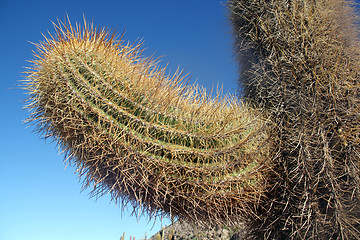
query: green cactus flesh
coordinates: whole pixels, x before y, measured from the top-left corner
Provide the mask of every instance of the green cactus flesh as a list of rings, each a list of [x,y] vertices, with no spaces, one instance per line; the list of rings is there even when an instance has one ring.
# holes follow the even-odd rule
[[[264,176],[270,172],[267,162],[270,148],[263,118],[258,112],[230,97],[213,97],[200,87],[184,85],[182,74],[175,74],[172,78],[152,60],[141,56],[140,46],[132,46],[109,35],[107,31],[88,27],[85,22],[85,27],[74,29],[69,23],[57,26],[58,33],[53,37],[38,45],[38,54],[32,69],[28,74],[26,85],[30,95],[29,104],[32,114],[30,119],[44,136],[54,138],[68,154],[68,158],[75,163],[86,187],[93,184],[93,195],[100,195],[110,193],[115,200],[124,203],[130,202],[134,206],[152,215],[163,214],[190,220],[205,221],[213,223],[230,223],[250,214],[267,186]]]

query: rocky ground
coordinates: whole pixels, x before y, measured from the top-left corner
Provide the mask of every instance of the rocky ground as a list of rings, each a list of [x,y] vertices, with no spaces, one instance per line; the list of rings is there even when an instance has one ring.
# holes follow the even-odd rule
[[[246,239],[246,234],[247,236],[248,231],[245,224],[243,223],[238,224],[235,228],[226,228],[228,227],[223,228],[205,229],[182,222],[176,222],[171,225],[164,228],[160,231],[150,238],[150,240],[189,240],[212,240],[216,239],[221,240],[242,240]]]

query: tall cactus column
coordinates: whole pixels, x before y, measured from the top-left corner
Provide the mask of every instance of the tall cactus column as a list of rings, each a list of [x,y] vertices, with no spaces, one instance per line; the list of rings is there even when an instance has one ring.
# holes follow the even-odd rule
[[[140,212],[145,212],[152,216],[165,215],[187,220],[215,224],[231,224],[242,219],[250,217],[261,201],[264,192],[268,186],[267,177],[270,173],[269,156],[271,143],[263,117],[259,112],[240,102],[233,97],[213,97],[197,86],[184,86],[180,73],[170,77],[153,60],[141,57],[141,47],[127,44],[105,31],[85,24],[83,28],[66,23],[56,26],[57,33],[38,45],[38,52],[25,84],[29,94],[28,107],[31,111],[30,121],[36,126],[37,131],[45,137],[54,139],[65,151],[69,160],[75,164],[86,187],[93,186],[93,195],[111,194],[112,198],[122,204],[130,203]]]
[[[341,0],[259,0],[255,1],[241,0],[230,0],[229,4],[236,42],[236,47],[242,69],[241,84],[245,100],[267,109],[272,115],[274,126],[279,129],[279,143],[278,148],[281,153],[275,168],[279,176],[273,180],[274,190],[268,193],[268,197],[274,200],[264,207],[264,213],[259,230],[263,236],[288,239],[360,239],[360,110],[360,55],[358,27],[349,1]]]

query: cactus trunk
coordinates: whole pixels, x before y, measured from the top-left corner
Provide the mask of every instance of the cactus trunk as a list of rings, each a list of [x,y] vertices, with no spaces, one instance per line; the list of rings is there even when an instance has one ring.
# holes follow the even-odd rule
[[[239,59],[243,67],[241,82],[245,99],[267,109],[271,113],[274,124],[279,130],[279,149],[281,153],[275,163],[278,178],[274,179],[274,191],[268,193],[268,197],[274,200],[264,207],[264,213],[259,229],[260,235],[279,238],[310,239],[360,239],[360,200],[359,155],[360,114],[359,110],[360,98],[360,67],[358,30],[353,13],[348,1],[338,0],[294,0],[260,1],[232,0],[229,3]]]

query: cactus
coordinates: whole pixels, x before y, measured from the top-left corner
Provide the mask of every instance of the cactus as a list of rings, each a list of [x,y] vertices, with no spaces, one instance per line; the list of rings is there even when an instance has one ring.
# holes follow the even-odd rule
[[[32,113],[29,121],[36,125],[36,130],[46,138],[54,138],[66,153],[67,158],[76,166],[85,187],[93,186],[92,196],[100,196],[109,192],[115,201],[125,204],[129,202],[141,212],[148,213],[150,217],[161,215],[170,216],[191,221],[219,224],[230,224],[252,215],[267,185],[266,175],[270,174],[269,155],[271,147],[264,117],[260,112],[237,100],[232,96],[212,96],[200,87],[184,85],[184,77],[179,72],[172,76],[165,74],[166,70],[159,67],[154,60],[141,56],[141,46],[137,44],[127,44],[104,29],[98,29],[85,22],[83,27],[74,28],[69,21],[55,26],[57,31],[55,36],[51,36],[37,46],[38,51],[25,85],[29,93],[28,105]]]
[[[235,44],[241,68],[240,91],[244,101],[240,101],[231,96],[213,96],[197,86],[186,86],[181,72],[170,76],[151,59],[142,57],[141,46],[128,44],[105,31],[88,25],[73,27],[70,22],[56,25],[57,33],[38,45],[38,52],[25,85],[29,93],[28,107],[32,112],[29,120],[44,137],[55,139],[66,152],[69,160],[76,165],[86,187],[93,186],[93,195],[111,194],[113,199],[124,204],[130,202],[135,208],[152,216],[165,215],[192,222],[215,225],[230,225],[245,219],[252,220],[253,232],[261,238],[284,239],[360,239],[360,148],[360,83],[360,52],[356,20],[347,0],[256,0],[229,0],[230,18],[234,28]]]
[[[270,113],[272,121],[278,129],[279,144],[276,146],[280,152],[279,157],[273,161],[277,174],[270,185],[274,186],[273,191],[267,193],[267,197],[272,200],[263,206],[263,212],[259,211],[259,222],[255,222],[259,235],[271,238],[291,239],[360,239],[360,180],[359,176],[360,158],[360,114],[359,110],[360,102],[360,60],[358,30],[353,12],[347,0],[277,0],[273,1],[263,0],[254,1],[242,0],[230,0],[231,20],[234,28],[235,44],[242,68],[241,88],[244,99],[266,109]]]

